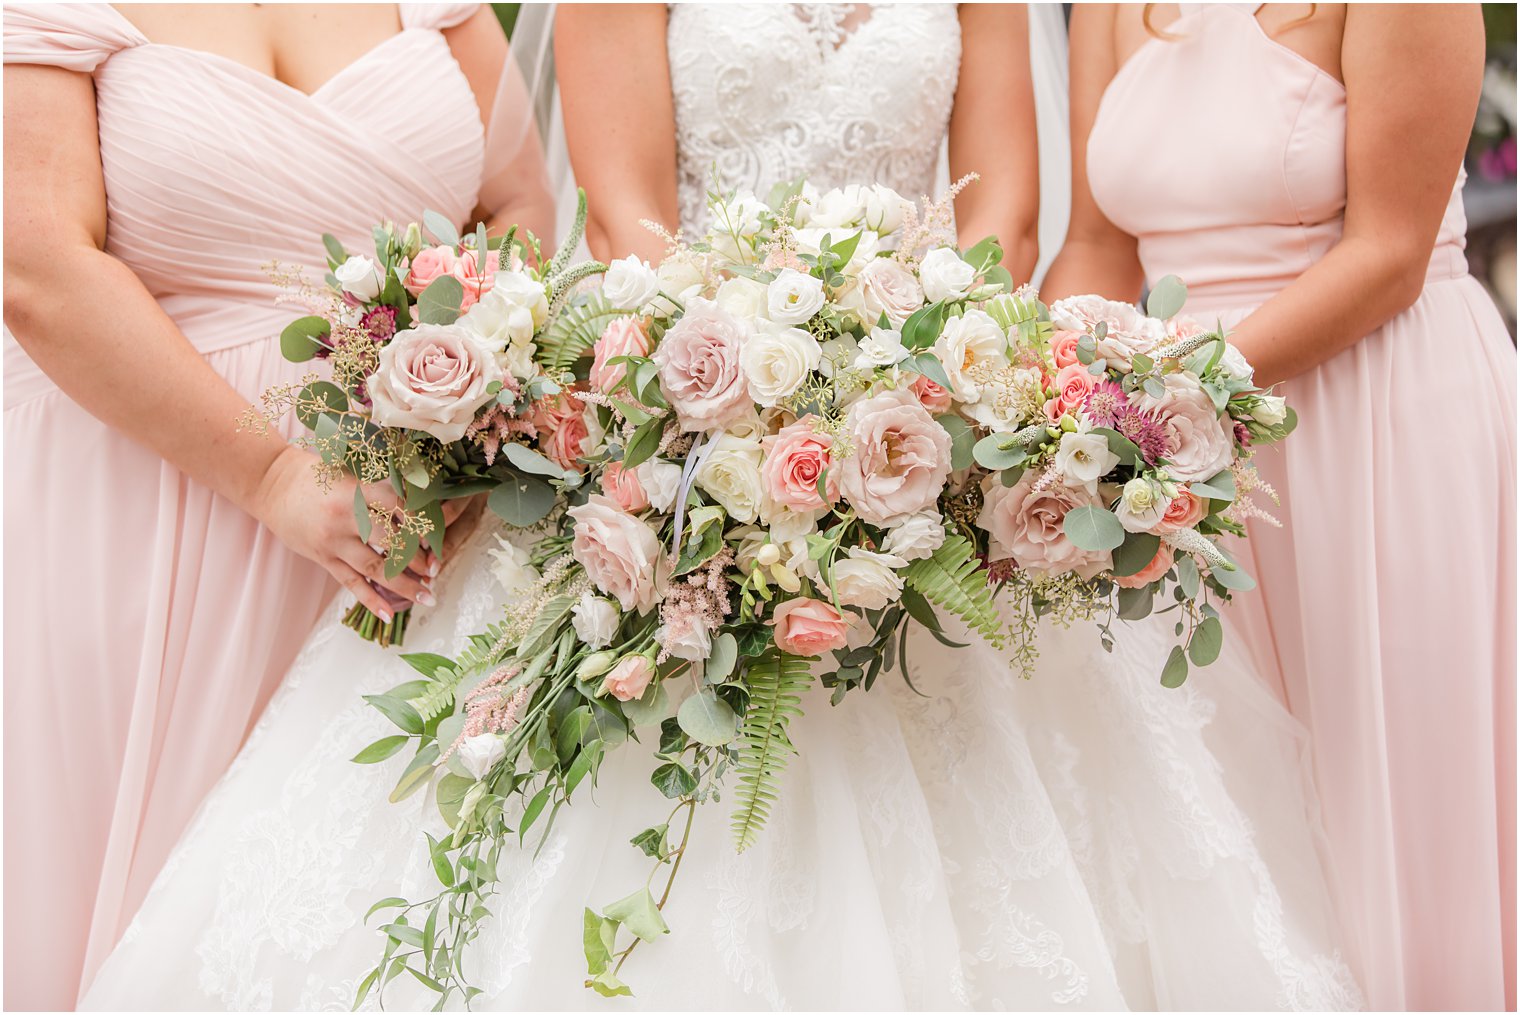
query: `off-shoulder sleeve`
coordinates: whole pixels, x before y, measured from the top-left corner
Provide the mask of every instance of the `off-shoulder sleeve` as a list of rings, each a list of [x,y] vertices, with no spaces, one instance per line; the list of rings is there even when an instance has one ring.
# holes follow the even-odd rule
[[[6,3],[3,14],[3,59],[6,64],[39,64],[90,73],[117,51],[146,43],[147,39],[125,18],[107,4],[86,4]]]
[[[454,27],[464,22],[480,10],[483,5],[479,3],[403,3],[399,5],[403,27],[430,30],[441,30]]]

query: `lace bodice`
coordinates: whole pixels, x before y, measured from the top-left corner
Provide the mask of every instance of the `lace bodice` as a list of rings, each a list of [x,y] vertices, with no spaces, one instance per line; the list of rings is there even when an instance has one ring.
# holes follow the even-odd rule
[[[716,172],[723,186],[749,189],[763,196],[773,184],[805,176],[821,189],[851,183],[882,183],[912,198],[931,192],[958,78],[962,42],[955,5],[885,4],[671,4],[667,40],[677,136],[681,225],[687,231],[705,226],[706,196]]]

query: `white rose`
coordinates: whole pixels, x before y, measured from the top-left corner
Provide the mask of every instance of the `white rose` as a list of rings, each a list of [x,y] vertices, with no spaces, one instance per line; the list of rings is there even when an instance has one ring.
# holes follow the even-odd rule
[[[603,296],[617,308],[636,311],[641,310],[661,292],[661,278],[648,263],[634,256],[628,256],[611,262],[603,280]]]
[[[488,550],[492,563],[492,573],[506,594],[508,603],[519,601],[536,587],[540,578],[538,571],[529,563],[531,558],[528,551],[497,535],[497,547]]]
[[[740,361],[746,378],[750,397],[761,406],[773,407],[798,389],[811,371],[819,367],[822,351],[819,342],[808,333],[795,328],[780,328],[770,327],[756,332],[740,350]]]
[[[763,453],[760,442],[723,434],[695,473],[695,484],[720,504],[735,522],[750,523],[757,519],[764,494],[761,472]]]
[[[928,301],[938,301],[962,297],[970,290],[975,277],[975,269],[961,258],[954,249],[942,247],[929,252],[920,263],[919,278]]]
[[[535,327],[542,327],[547,319],[549,306],[545,284],[522,271],[502,271],[495,275],[492,290],[486,296],[497,295],[513,304],[530,310]]]
[[[1068,486],[1084,488],[1090,494],[1096,495],[1098,481],[1119,463],[1119,458],[1109,448],[1107,440],[1102,434],[1069,432],[1063,434],[1054,460],[1055,468]]]
[[[1252,418],[1267,426],[1278,426],[1284,423],[1287,417],[1285,400],[1282,396],[1265,395],[1260,397],[1251,410]]]
[[[767,308],[770,319],[782,325],[795,325],[803,323],[812,317],[823,307],[825,300],[822,281],[791,268],[783,268],[769,284],[767,294]]]
[[[734,277],[723,282],[718,288],[714,300],[720,308],[736,318],[746,318],[756,320],[766,320],[767,286],[752,279],[741,277]]]
[[[344,263],[335,268],[333,273],[343,291],[365,302],[373,300],[380,294],[381,282],[375,264],[369,258],[359,255],[354,255],[347,258]]]
[[[964,402],[976,402],[980,396],[983,383],[973,375],[985,375],[1005,364],[1006,336],[996,322],[984,311],[973,309],[958,317],[948,319],[934,346],[934,351],[944,367],[956,398]]]
[[[506,747],[501,737],[493,733],[487,733],[463,739],[455,750],[455,755],[466,770],[477,781],[486,777],[494,766],[506,756]]]
[[[1125,484],[1119,501],[1113,509],[1125,531],[1140,533],[1151,531],[1162,519],[1170,502],[1160,484],[1142,477],[1136,477]]]
[[[656,511],[662,514],[669,512],[673,507],[679,491],[682,475],[681,466],[656,458],[652,458],[637,466],[634,471],[652,506]]]
[[[912,204],[890,188],[880,184],[875,184],[866,190],[863,195],[864,212],[863,217],[865,224],[882,235],[895,232],[902,224],[907,210]]]
[[[1254,370],[1240,350],[1232,344],[1226,343],[1225,350],[1218,365],[1218,369],[1227,376],[1245,381],[1253,380]]]
[[[943,519],[935,509],[928,508],[905,517],[900,523],[888,530],[882,548],[884,553],[908,562],[929,557],[944,543],[945,533]]]
[[[590,648],[601,649],[610,644],[616,633],[621,615],[616,605],[607,599],[588,593],[583,594],[578,603],[572,607],[572,625],[579,639]]]
[[[1000,370],[990,379],[981,385],[978,400],[964,407],[972,419],[988,430],[996,432],[1014,432],[1030,421],[1027,410],[1032,406],[1042,406],[1044,401],[1040,372],[1032,368],[1024,368],[1016,371]]]
[[[723,432],[743,439],[762,440],[770,431],[757,411],[751,410],[726,426]]]
[[[924,293],[918,281],[909,270],[891,258],[873,258],[862,267],[852,288],[841,299],[842,304],[858,313],[866,325],[875,325],[884,313],[893,324],[900,326],[924,304]]]
[[[846,552],[846,556],[835,560],[832,572],[834,590],[841,605],[870,610],[881,609],[900,598],[904,581],[893,568],[894,558],[858,547],[851,547]]]
[[[808,224],[814,228],[833,228],[853,226],[861,223],[866,215],[867,205],[867,193],[858,185],[852,184],[845,187],[831,190],[821,195],[812,205]]]
[[[854,364],[856,369],[868,369],[872,367],[890,367],[906,359],[910,352],[903,346],[901,331],[878,328],[873,328],[865,340],[861,342]]]
[[[697,266],[684,257],[678,256],[665,259],[658,268],[657,276],[661,292],[672,294],[683,303],[701,292],[704,284],[702,272]]]
[[[655,641],[673,656],[694,662],[706,661],[711,652],[711,632],[704,624],[693,622],[682,625],[677,633],[673,633],[667,625],[662,625],[655,631]]]
[[[512,298],[511,294],[493,287],[479,299],[471,309],[459,318],[458,323],[495,349],[506,350],[510,345],[529,345],[542,318],[536,318],[533,307]],[[543,300],[543,289],[539,286],[538,299]],[[547,302],[544,300],[544,314],[547,315]]]
[[[859,353],[859,345],[852,335],[846,334],[821,344],[821,357],[817,368],[825,377],[833,377],[836,373],[851,369]]]

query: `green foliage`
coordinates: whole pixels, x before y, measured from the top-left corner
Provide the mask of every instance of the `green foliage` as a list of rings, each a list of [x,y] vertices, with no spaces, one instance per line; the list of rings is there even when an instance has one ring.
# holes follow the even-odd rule
[[[609,324],[627,313],[611,305],[598,291],[566,307],[537,339],[541,361],[547,371],[561,371],[570,369],[578,359],[587,354]]]
[[[801,696],[811,682],[810,659],[768,652],[749,665],[744,678],[751,696],[740,731],[738,757],[734,767],[736,775],[736,806],[732,821],[732,828],[737,848],[742,851],[755,842],[778,796],[780,777],[791,755],[796,753],[786,731],[791,719],[801,715]]]
[[[932,603],[959,617],[972,629],[977,631],[995,645],[1001,642],[1001,631],[991,589],[973,544],[959,534],[948,533],[945,541],[930,557],[912,562],[902,573],[907,586]]]

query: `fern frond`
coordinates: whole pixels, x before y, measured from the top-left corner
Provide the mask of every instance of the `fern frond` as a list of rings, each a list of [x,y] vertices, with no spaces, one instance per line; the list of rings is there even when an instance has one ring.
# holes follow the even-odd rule
[[[737,762],[737,805],[731,822],[737,850],[742,851],[754,843],[778,796],[780,777],[791,755],[797,753],[786,732],[790,720],[802,714],[801,697],[811,681],[810,659],[767,652],[748,667],[745,677],[750,696],[740,733]]]
[[[542,362],[548,370],[567,370],[591,348],[609,324],[627,314],[613,306],[599,292],[586,296],[584,301],[566,307],[552,322],[538,340]]]
[[[991,587],[970,542],[958,534],[948,533],[944,543],[930,557],[912,562],[902,573],[907,584],[930,602],[956,615],[995,646],[1001,643],[1001,629]]]
[[[469,678],[476,677],[496,666],[499,661],[495,648],[505,628],[505,622],[498,622],[490,626],[484,633],[471,635],[468,644],[450,667],[438,669],[423,695],[410,701],[425,722],[453,708],[457,694]]]

